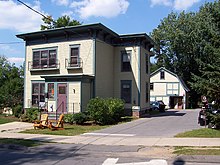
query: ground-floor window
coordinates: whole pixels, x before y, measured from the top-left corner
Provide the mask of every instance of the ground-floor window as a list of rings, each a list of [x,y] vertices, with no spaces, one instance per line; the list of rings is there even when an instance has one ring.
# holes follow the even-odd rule
[[[39,106],[40,101],[41,102],[45,102],[45,83],[34,83],[36,82],[32,83],[32,106],[37,106],[35,107]]]
[[[149,89],[147,81],[146,84],[146,103],[149,102]]]
[[[131,91],[132,87],[132,81],[130,80],[121,80],[121,99],[125,101],[125,103],[131,103],[131,93],[132,89]]]
[[[54,83],[48,83],[48,99],[54,99]]]

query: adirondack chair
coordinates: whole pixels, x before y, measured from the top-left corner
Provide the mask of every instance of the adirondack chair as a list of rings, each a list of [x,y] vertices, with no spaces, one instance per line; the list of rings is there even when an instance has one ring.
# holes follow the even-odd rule
[[[57,122],[56,126],[53,126],[52,122],[53,124],[53,121],[49,121],[49,125],[48,128],[52,130],[63,130],[64,128],[64,124],[63,126],[64,120],[64,114],[61,114],[59,117],[58,121]]]
[[[43,129],[47,127],[48,127],[48,114],[41,114],[41,116],[40,123],[35,122],[33,126],[34,126],[34,129],[38,128]]]

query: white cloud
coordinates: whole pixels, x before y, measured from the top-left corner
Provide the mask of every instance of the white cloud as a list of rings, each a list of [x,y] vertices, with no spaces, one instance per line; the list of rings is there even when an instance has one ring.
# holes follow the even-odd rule
[[[4,54],[3,55],[6,53],[9,54],[13,54],[18,53],[20,52],[16,49],[13,49],[15,48],[8,45],[3,44],[5,45],[0,45],[0,55]]]
[[[92,16],[99,17],[104,17],[108,18],[115,17],[120,14],[125,14],[128,8],[129,4],[130,3],[126,0],[82,0],[80,1],[74,1],[71,5],[71,7],[75,9],[82,19],[84,19],[88,18]]]
[[[172,6],[172,1],[170,0],[150,0],[151,2],[151,7],[155,6],[156,5],[161,5],[168,6]]]
[[[73,13],[73,11],[65,11],[67,12],[63,12],[62,15],[63,16],[68,15],[66,16],[71,16]]]
[[[23,63],[25,59],[23,58],[15,57],[12,57],[8,58],[8,61],[12,63]]]
[[[68,6],[69,4],[69,0],[50,0],[54,3],[55,3],[60,6]]]
[[[191,7],[196,3],[200,1],[201,0],[150,0],[151,2],[151,7],[153,7],[157,5],[160,5],[172,7],[176,10],[186,10]]]
[[[21,4],[15,3],[14,1],[10,0],[6,1],[1,1],[0,6],[0,29],[8,29],[15,30],[18,32],[26,32],[39,30],[42,23],[42,16],[41,16],[28,8]],[[34,5],[27,4],[30,6],[34,9],[42,13],[44,13],[43,12],[40,7],[40,2],[38,1],[34,1]]]
[[[174,8],[177,10],[185,10],[189,8],[194,5],[194,4],[199,2],[201,0],[175,0],[174,3]]]

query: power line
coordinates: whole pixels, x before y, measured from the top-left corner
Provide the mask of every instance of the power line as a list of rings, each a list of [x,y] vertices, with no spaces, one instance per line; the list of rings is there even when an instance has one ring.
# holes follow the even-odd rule
[[[46,16],[40,12],[34,9],[26,4],[20,0],[16,0],[31,10],[40,15],[44,18],[49,20],[53,22],[55,21],[49,17]]]

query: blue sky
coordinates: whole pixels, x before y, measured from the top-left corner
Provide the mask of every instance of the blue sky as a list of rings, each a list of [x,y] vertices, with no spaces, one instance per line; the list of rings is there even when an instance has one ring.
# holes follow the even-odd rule
[[[35,0],[37,1],[29,0],[20,0],[45,15],[51,15],[55,19],[63,15],[69,15],[72,19],[76,19],[84,24],[96,23],[100,22],[119,34],[123,34],[144,32],[148,34],[159,25],[160,21],[171,12],[180,12],[184,10],[187,12],[194,11],[192,12],[198,11],[200,6],[206,2],[213,2],[216,0]],[[11,63],[15,63],[17,66],[21,65],[24,60],[25,54],[25,49],[24,42],[20,39],[16,38],[16,34],[36,31],[40,30],[40,26],[42,23],[42,16],[41,16],[27,8],[16,0],[0,0],[0,55],[5,55]]]

